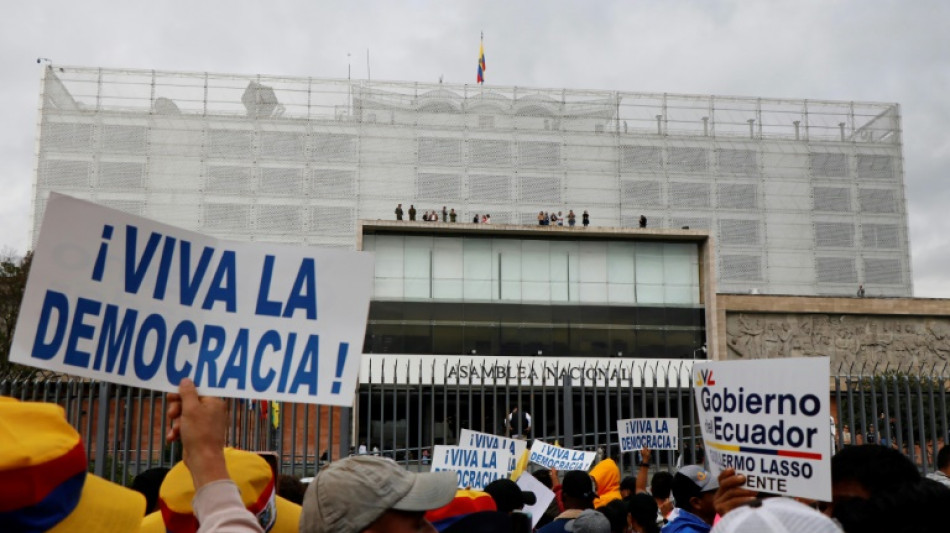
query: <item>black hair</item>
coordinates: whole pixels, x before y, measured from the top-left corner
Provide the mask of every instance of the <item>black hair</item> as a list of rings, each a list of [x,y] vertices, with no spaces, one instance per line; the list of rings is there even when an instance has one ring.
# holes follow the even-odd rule
[[[676,507],[690,511],[692,510],[692,503],[689,501],[694,497],[701,495],[700,489],[688,476],[678,473],[673,476],[671,485],[671,489],[675,502]]]
[[[655,473],[651,480],[651,493],[653,497],[665,500],[669,498],[671,493],[673,476],[670,472],[664,471],[660,471]]]
[[[950,488],[930,479],[923,478],[915,482],[899,484],[878,492],[869,499],[852,498],[835,504],[832,517],[837,519],[845,531],[859,531],[863,533],[942,533],[947,530],[946,519],[946,509],[950,507]]]
[[[626,532],[628,508],[621,500],[613,500],[602,506],[595,509],[605,515],[610,524],[611,533],[622,533]]]
[[[277,478],[276,493],[283,498],[302,506],[303,497],[307,487],[301,480],[293,476],[284,474],[280,474]]]
[[[646,494],[642,493],[633,495],[625,500],[628,511],[632,517],[645,533],[658,533],[660,528],[657,522],[658,512],[658,507],[654,498]]]
[[[938,469],[943,470],[950,466],[950,444],[943,446],[939,451],[937,455],[937,461],[936,465]]]
[[[831,463],[832,484],[849,480],[857,482],[873,495],[883,491],[890,491],[899,486],[919,482],[921,476],[915,464],[911,461],[898,450],[883,446],[866,444],[857,446],[846,447],[833,456]]]
[[[533,477],[534,477],[546,487],[550,489],[554,486],[553,485],[550,469],[541,469],[536,471],[532,472]]]
[[[139,492],[145,496],[146,500],[145,515],[158,510],[159,489],[169,471],[169,468],[163,467],[155,467],[139,473],[133,480],[131,489]]]
[[[619,487],[621,491],[626,490],[632,493],[636,493],[636,485],[637,479],[633,476],[625,476],[621,481]]]

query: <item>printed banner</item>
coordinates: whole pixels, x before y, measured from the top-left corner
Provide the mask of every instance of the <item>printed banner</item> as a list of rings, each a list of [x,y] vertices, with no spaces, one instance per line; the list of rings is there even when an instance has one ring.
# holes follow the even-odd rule
[[[497,449],[509,451],[512,455],[512,459],[508,469],[509,474],[515,468],[517,460],[527,448],[527,444],[524,440],[508,438],[466,429],[462,429],[460,433],[459,445],[468,447],[484,449]]]
[[[617,420],[617,429],[622,452],[638,451],[645,447],[654,450],[679,450],[678,431],[678,418],[641,418],[639,419]]]
[[[591,466],[597,453],[570,449],[550,445],[536,439],[530,449],[530,461],[536,464],[541,465],[547,468],[555,468],[561,471],[578,470],[588,470]]]
[[[50,195],[17,325],[11,356],[13,362],[110,382],[172,392],[184,377],[192,378],[205,395],[352,406],[373,280],[373,254],[260,243],[241,243],[217,239],[58,194]]]
[[[506,478],[508,473],[508,467],[512,460],[511,453],[506,450],[477,448],[462,446],[436,445],[434,449],[431,471],[455,471],[458,476],[458,487],[464,489],[484,490],[485,486],[497,479]]]
[[[831,500],[831,433],[829,427],[829,359],[825,357],[717,362],[697,362],[693,370],[697,407],[711,472],[717,476],[723,469],[731,467],[748,477],[745,488],[788,496],[797,496],[826,501]]]

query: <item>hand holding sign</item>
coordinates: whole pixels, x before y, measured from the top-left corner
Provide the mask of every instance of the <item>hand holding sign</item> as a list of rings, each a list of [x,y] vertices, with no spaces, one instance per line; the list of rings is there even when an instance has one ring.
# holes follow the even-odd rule
[[[696,391],[696,403],[710,467],[714,474],[730,468],[744,475],[744,488],[789,496],[800,496],[828,501],[831,496],[830,455],[830,439],[827,435],[829,376],[828,358],[811,357],[769,360],[700,362],[694,365],[692,372]]]

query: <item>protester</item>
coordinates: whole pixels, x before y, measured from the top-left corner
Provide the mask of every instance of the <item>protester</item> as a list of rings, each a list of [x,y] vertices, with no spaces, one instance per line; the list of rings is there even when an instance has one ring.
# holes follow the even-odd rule
[[[333,463],[318,474],[310,484],[305,495],[300,523],[300,533],[312,533],[330,531],[337,533],[395,533],[424,530],[432,526],[425,518],[425,512],[448,504],[455,496],[457,473],[449,471],[417,473],[408,471],[393,460],[371,456],[353,456]]]
[[[688,465],[677,471],[673,478],[672,491],[678,513],[662,530],[663,533],[704,533],[709,532],[716,513],[714,506],[714,500],[718,484],[717,479],[710,473],[698,465]]]
[[[493,499],[499,512],[508,513],[522,510],[525,505],[533,505],[538,501],[533,491],[523,491],[519,485],[510,479],[506,478],[502,478],[491,482],[485,487],[484,492],[488,493]]]
[[[240,506],[248,512],[233,511],[245,520],[251,515],[253,522],[233,522],[217,509],[212,509],[213,517],[207,518],[197,514],[199,502],[210,500],[198,496],[192,472],[184,461],[177,464],[170,470],[161,487],[159,494],[161,511],[146,516],[142,523],[141,533],[187,533],[194,530],[211,532],[230,531],[266,531],[272,533],[293,533],[297,531],[301,513],[301,507],[277,494],[278,489],[273,471],[265,459],[256,453],[228,448],[223,451],[227,471],[237,488]]]
[[[212,531],[255,532],[263,531],[256,516],[246,509],[238,485],[229,477],[225,455],[225,439],[228,420],[226,403],[220,398],[198,396],[196,387],[190,379],[186,378],[179,383],[179,393],[170,393],[167,397],[167,415],[172,425],[166,434],[166,441],[181,440],[185,470],[191,477],[194,497],[190,501],[194,518],[200,525],[199,532]],[[265,465],[266,461],[258,457]]]
[[[169,470],[167,467],[155,467],[139,473],[133,480],[131,488],[136,491],[141,493],[146,499],[146,506],[145,515],[158,510],[159,491],[163,481]]]
[[[608,458],[601,461],[590,471],[590,475],[593,479],[595,483],[598,496],[595,500],[594,507],[597,508],[604,506],[610,501],[623,499],[620,490],[620,470],[616,463],[613,459]]]
[[[531,416],[527,411],[514,407],[506,418],[506,428],[509,436],[518,439],[529,438],[532,425],[532,420]]]
[[[280,474],[277,478],[277,495],[289,501],[298,505],[302,505],[304,495],[307,487],[300,479],[295,476],[284,474]]]
[[[139,531],[147,500],[142,494],[87,473],[86,450],[78,432],[67,421],[62,407],[51,403],[23,402],[7,397],[0,397],[0,475],[3,498],[0,498],[0,530],[15,532],[39,532],[43,531],[74,532],[130,533]]]
[[[756,499],[737,508],[723,517],[712,529],[712,533],[839,533],[843,531],[834,521],[808,506],[788,498],[775,497],[762,500]]]
[[[637,478],[633,476],[626,476],[621,480],[619,489],[622,499],[626,499],[638,492],[637,487]]]
[[[595,509],[602,513],[609,521],[611,533],[628,533],[630,520],[627,506],[623,500],[614,500],[605,505]]]
[[[611,533],[611,524],[607,517],[601,512],[591,509],[583,511],[570,523],[565,527],[566,531],[573,533]]]
[[[629,515],[629,528],[635,533],[659,533],[661,524],[666,523],[659,515],[659,509],[654,498],[645,493],[633,494],[630,498],[625,500]]]
[[[832,488],[832,502],[826,509],[826,513],[835,518],[835,506],[841,501],[853,499],[868,499],[879,494],[899,490],[904,486],[916,483],[922,478],[916,467],[908,458],[895,449],[874,445],[862,445],[845,448],[832,457],[831,466]]]
[[[950,488],[950,460],[950,444],[944,446],[938,451],[935,471],[927,475],[929,479],[936,481]]]
[[[564,481],[558,484],[556,471],[551,470],[554,492],[560,495],[560,499],[563,510],[550,524],[538,530],[538,533],[562,533],[567,531],[566,526],[580,515],[582,511],[593,508],[593,504],[596,494],[592,481],[587,472],[576,470],[567,472],[564,476]]]
[[[512,521],[513,515],[499,511],[492,496],[485,492],[467,489],[456,491],[453,499],[446,505],[426,512],[425,518],[439,533],[508,533],[512,531]]]

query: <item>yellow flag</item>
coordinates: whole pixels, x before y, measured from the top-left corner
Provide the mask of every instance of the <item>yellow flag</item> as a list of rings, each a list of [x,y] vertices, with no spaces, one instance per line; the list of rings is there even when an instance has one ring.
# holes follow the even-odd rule
[[[510,479],[515,482],[526,469],[529,462],[530,450],[526,448],[518,461],[515,468],[512,472]]]

